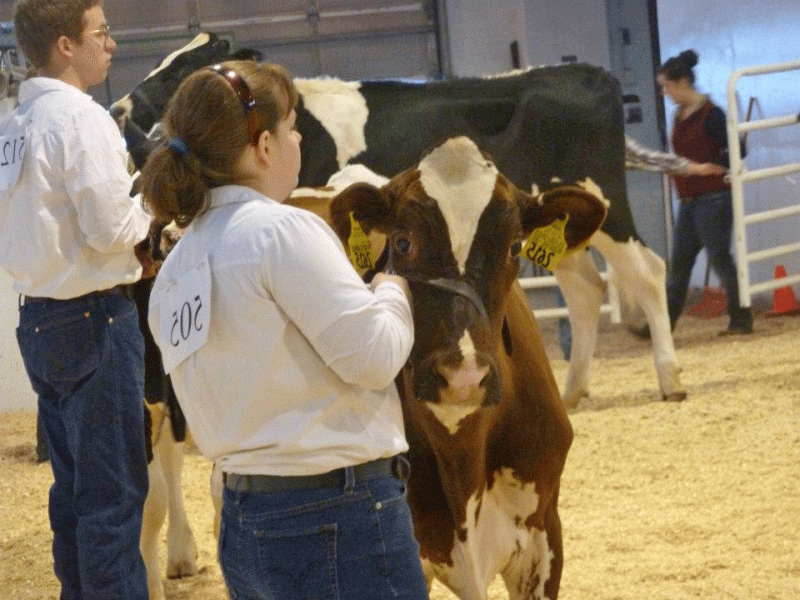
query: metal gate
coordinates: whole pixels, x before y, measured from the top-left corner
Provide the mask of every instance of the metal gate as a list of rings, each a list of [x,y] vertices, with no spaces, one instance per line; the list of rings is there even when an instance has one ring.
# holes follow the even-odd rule
[[[605,264],[606,270],[600,271],[599,275],[606,285],[606,301],[601,305],[600,312],[605,315],[609,315],[610,323],[620,324],[622,319],[619,292],[611,280],[612,270],[611,265]],[[523,270],[526,273],[519,277],[519,282],[523,290],[540,290],[550,288],[558,288],[558,284],[554,276],[536,265],[526,265]],[[538,319],[563,318],[569,316],[568,309],[561,303],[555,307],[536,307],[539,303],[538,298],[532,301],[534,315]],[[527,276],[527,270],[532,270],[532,276]]]
[[[752,252],[748,252],[746,230],[748,225],[787,218],[794,215],[800,215],[800,201],[791,206],[745,214],[744,183],[789,175],[800,171],[800,163],[791,163],[749,171],[743,165],[739,140],[742,134],[751,131],[800,124],[800,113],[779,117],[739,123],[736,94],[736,84],[741,77],[800,70],[800,61],[789,62],[743,68],[733,71],[728,81],[727,92],[727,131],[730,159],[731,185],[734,221],[733,225],[736,250],[740,305],[750,307],[752,294],[766,291],[800,282],[800,274],[751,284],[749,267],[751,263],[800,251],[800,240]]]

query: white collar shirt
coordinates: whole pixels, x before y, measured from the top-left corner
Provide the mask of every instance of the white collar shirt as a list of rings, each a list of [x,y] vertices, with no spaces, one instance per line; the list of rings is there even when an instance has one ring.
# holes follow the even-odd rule
[[[0,137],[11,131],[24,130],[25,144],[21,168],[15,184],[10,189],[0,190],[0,265],[12,275],[15,292],[31,296],[67,299],[139,280],[141,267],[133,251],[134,245],[147,237],[151,218],[143,208],[139,196],[131,197],[132,179],[127,170],[127,152],[118,128],[108,113],[88,95],[73,86],[53,78],[35,77],[20,84],[18,109],[0,124]]]
[[[161,333],[162,306],[167,291],[182,275],[207,258],[211,273],[210,320],[207,342],[172,370],[171,380],[198,449],[230,474],[311,475],[407,451],[401,406],[394,379],[408,357],[413,341],[413,323],[409,302],[397,284],[384,282],[371,292],[351,266],[338,239],[328,225],[313,213],[267,199],[250,188],[230,185],[210,190],[210,208],[190,225],[161,268],[150,297],[149,324],[159,347],[169,342]]]

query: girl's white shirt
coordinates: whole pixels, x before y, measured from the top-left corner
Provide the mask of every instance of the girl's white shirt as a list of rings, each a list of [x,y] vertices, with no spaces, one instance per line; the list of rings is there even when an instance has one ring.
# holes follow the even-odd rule
[[[209,195],[210,209],[193,222],[168,257],[157,276],[150,300],[149,323],[158,344],[163,345],[160,326],[162,301],[169,286],[207,256],[211,272],[211,304],[209,337],[206,344],[177,366],[170,377],[198,449],[210,459],[219,462],[224,472],[244,474],[296,475],[316,474],[407,451],[400,401],[393,379],[407,360],[413,341],[413,322],[409,303],[399,286],[386,281],[371,292],[351,266],[338,239],[326,223],[312,213],[275,202],[246,187],[232,185],[213,189]]]

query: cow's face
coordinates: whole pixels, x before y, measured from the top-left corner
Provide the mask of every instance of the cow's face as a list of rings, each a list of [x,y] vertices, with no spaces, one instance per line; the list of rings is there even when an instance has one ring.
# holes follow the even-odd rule
[[[387,235],[387,247],[394,270],[409,279],[413,294],[415,341],[410,361],[413,372],[413,397],[430,405],[435,412],[460,413],[500,401],[502,384],[497,366],[498,352],[512,353],[507,335],[503,334],[506,299],[518,274],[520,249],[525,236],[534,229],[551,223],[565,213],[571,214],[565,234],[569,248],[581,246],[600,225],[607,211],[604,202],[578,187],[565,187],[536,198],[515,188],[468,138],[452,138],[426,156],[418,165],[398,175],[380,189],[362,183],[349,187],[336,197],[331,204],[331,222],[346,245],[350,229],[350,211],[366,231],[376,229]]]

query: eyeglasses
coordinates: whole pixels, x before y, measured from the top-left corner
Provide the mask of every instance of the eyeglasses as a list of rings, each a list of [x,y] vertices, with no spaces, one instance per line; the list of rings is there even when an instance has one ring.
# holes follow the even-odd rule
[[[95,30],[88,32],[91,35],[93,35],[101,39],[105,44],[111,36],[111,30],[109,24],[104,24],[99,28]]]

